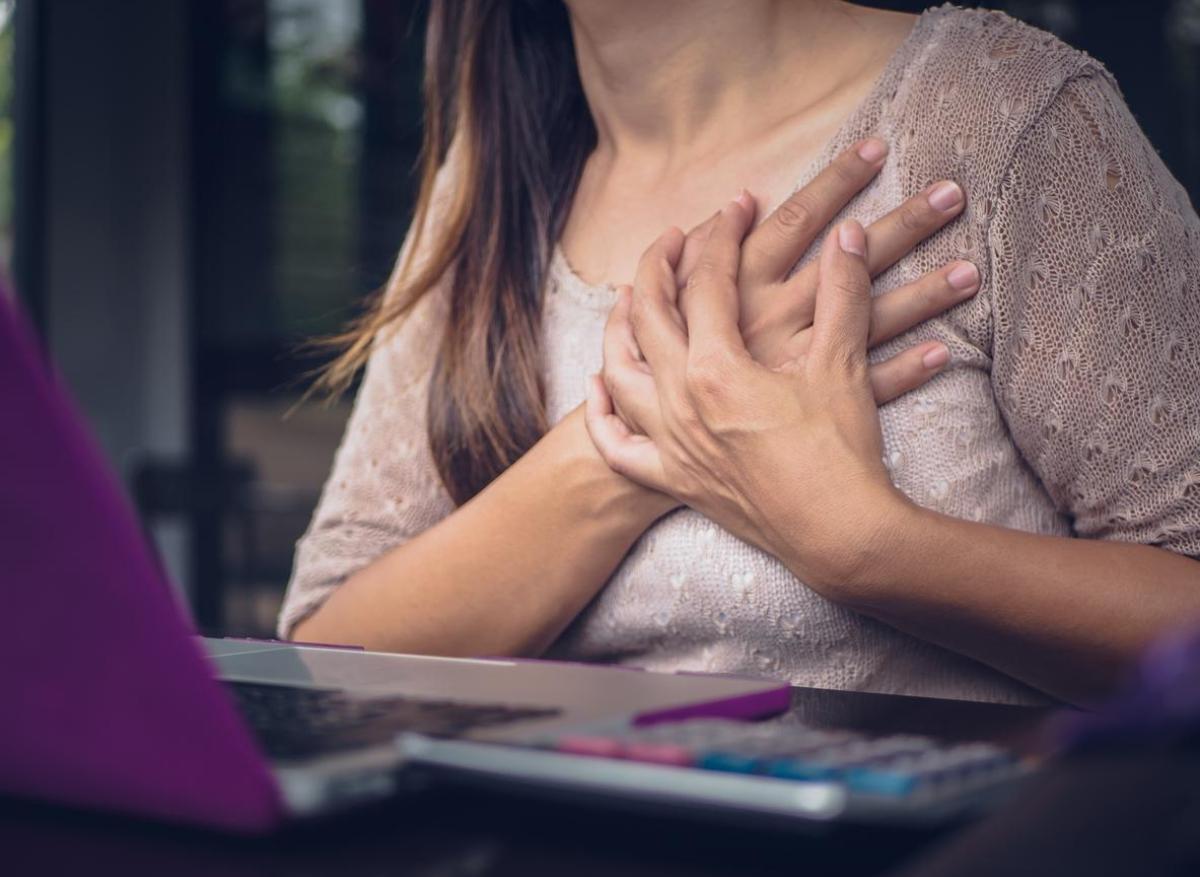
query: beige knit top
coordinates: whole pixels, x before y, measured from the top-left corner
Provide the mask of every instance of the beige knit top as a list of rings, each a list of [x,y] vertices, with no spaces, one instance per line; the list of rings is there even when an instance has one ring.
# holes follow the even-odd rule
[[[868,223],[936,179],[956,178],[969,195],[966,214],[878,279],[876,295],[960,257],[980,266],[983,287],[976,297],[874,352],[880,359],[918,341],[940,339],[953,353],[950,366],[930,384],[880,409],[886,462],[896,484],[915,502],[946,514],[1033,532],[1151,544],[1200,557],[1200,220],[1130,114],[1113,80],[1097,61],[1004,14],[945,6],[923,14],[870,93],[818,158],[795,175],[802,185],[836,153],[869,134],[887,139],[893,150],[879,178],[843,213]],[[547,657],[674,669],[759,674],[804,685],[1014,702],[1038,702],[1042,695],[990,668],[832,604],[805,586],[777,560],[742,542],[697,513],[685,508],[661,520],[638,541],[605,587],[548,652]],[[450,514],[453,507],[434,469],[426,434],[426,387],[446,305],[434,291],[400,328],[378,342],[319,506],[301,542],[278,628],[284,637],[354,571]],[[614,297],[611,287],[584,284],[556,251],[544,295],[544,374],[552,423],[581,403],[585,376],[600,369],[602,327]],[[439,184],[443,195],[454,176],[444,170]]]

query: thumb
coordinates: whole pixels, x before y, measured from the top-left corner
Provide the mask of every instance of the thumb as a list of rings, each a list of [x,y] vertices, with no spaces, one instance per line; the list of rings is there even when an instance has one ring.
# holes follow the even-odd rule
[[[862,225],[853,220],[846,220],[831,231],[821,251],[819,276],[814,316],[812,344],[808,355],[829,364],[838,363],[848,365],[866,363],[871,304],[871,279],[866,259],[867,241]]]

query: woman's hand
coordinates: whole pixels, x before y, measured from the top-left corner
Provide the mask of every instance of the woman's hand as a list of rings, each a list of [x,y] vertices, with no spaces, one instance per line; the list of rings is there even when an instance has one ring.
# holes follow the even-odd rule
[[[752,202],[744,195],[723,210],[714,225],[689,283],[686,329],[677,310],[677,274],[685,236],[675,228],[662,236],[642,257],[633,295],[624,288],[607,331],[606,356],[620,348],[616,362],[605,362],[613,395],[599,378],[591,379],[586,423],[599,452],[614,470],[696,509],[741,538],[781,558],[801,579],[830,596],[868,572],[874,558],[883,555],[909,503],[893,486],[882,462],[882,441],[867,357],[872,308],[867,237],[856,221],[843,222],[830,235],[819,256],[811,338],[800,353],[772,368],[755,361],[739,330],[739,293],[744,237],[753,219]],[[613,410],[613,396],[644,434],[637,436]],[[644,354],[644,363],[636,359],[634,345]]]
[[[871,138],[851,146],[805,186],[793,193],[743,241],[743,255],[738,267],[739,325],[748,350],[758,362],[774,367],[803,355],[810,343],[819,265],[815,260],[793,274],[794,267],[813,244],[818,234],[880,171],[887,153],[886,142]],[[868,349],[883,343],[973,296],[979,289],[979,272],[971,262],[954,261],[872,301]],[[866,228],[869,272],[874,278],[960,214],[965,202],[960,188],[952,181],[940,181],[929,186]],[[928,341],[871,366],[870,375],[876,402],[881,405],[928,382],[950,358],[943,345]],[[682,326],[689,306],[688,283],[719,213],[687,233],[676,267],[678,318]],[[636,345],[609,329],[605,349],[606,364],[630,347],[638,360]],[[638,423],[616,402],[616,412],[638,433]],[[603,378],[608,382],[612,371],[606,367]]]
[[[767,219],[752,230],[743,243],[738,275],[740,327],[749,352],[761,363],[774,367],[803,353],[810,343],[819,265],[815,260],[793,274],[793,269],[831,220],[873,179],[883,165],[887,150],[885,142],[870,138],[843,152],[807,185],[791,195]],[[974,295],[979,287],[979,272],[971,262],[954,261],[872,301],[868,348],[885,342]],[[876,277],[960,214],[965,202],[960,187],[948,180],[934,183],[867,227],[869,276]],[[930,376],[920,361],[934,347],[928,345],[883,363],[872,372],[877,402],[882,404],[925,382]],[[692,304],[687,285],[716,217],[688,233],[678,265],[679,308],[685,319]]]

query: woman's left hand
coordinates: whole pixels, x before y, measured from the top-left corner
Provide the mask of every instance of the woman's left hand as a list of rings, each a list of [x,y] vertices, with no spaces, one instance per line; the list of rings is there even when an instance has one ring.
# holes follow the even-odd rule
[[[595,375],[588,386],[587,425],[596,447],[614,470],[699,511],[740,538],[780,558],[801,579],[830,598],[869,578],[877,560],[884,558],[910,503],[892,484],[882,460],[882,437],[868,370],[867,349],[871,305],[865,234],[858,222],[846,221],[833,230],[822,248],[811,346],[800,356],[771,369],[758,364],[748,352],[738,328],[739,301],[737,283],[742,241],[753,219],[752,202],[744,196],[723,209],[688,285],[689,308],[686,326],[677,308],[676,269],[685,238],[678,229],[669,230],[642,256],[633,290],[624,287],[606,330],[606,353],[615,349],[623,355],[606,358],[606,382]],[[644,434],[635,434],[615,412],[614,403]]]

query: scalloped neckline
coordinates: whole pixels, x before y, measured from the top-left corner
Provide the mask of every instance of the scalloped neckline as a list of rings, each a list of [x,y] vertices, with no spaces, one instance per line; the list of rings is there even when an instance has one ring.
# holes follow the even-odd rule
[[[896,81],[907,67],[927,24],[935,15],[954,8],[953,4],[948,3],[939,7],[927,9],[919,14],[909,33],[897,48],[863,99],[850,111],[824,146],[802,169],[788,196],[808,183],[842,149],[851,132],[861,125],[865,115],[880,102],[880,98],[890,89],[894,95]],[[607,281],[592,283],[584,279],[569,262],[559,239],[554,245],[551,255],[548,276],[558,290],[589,306],[611,306],[617,284]]]

